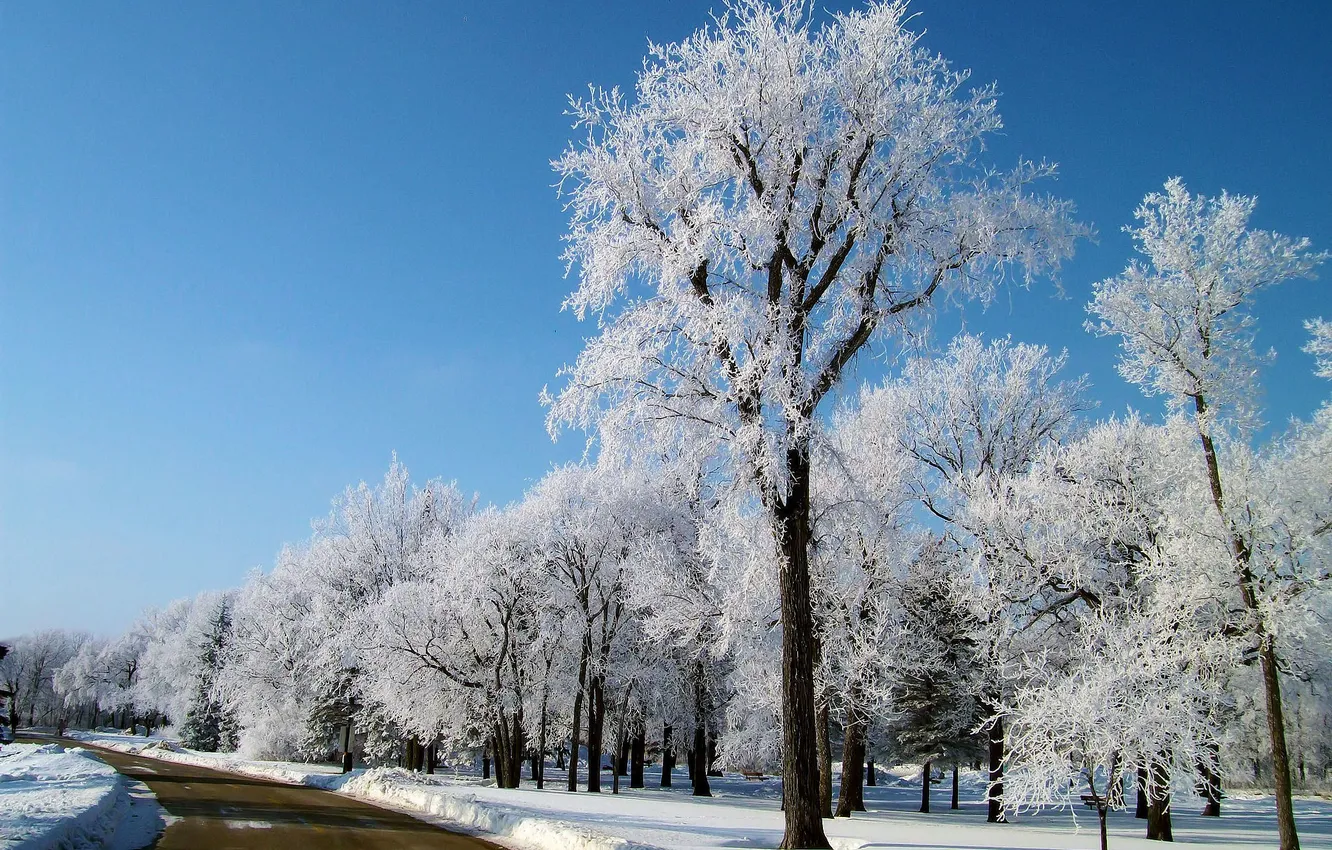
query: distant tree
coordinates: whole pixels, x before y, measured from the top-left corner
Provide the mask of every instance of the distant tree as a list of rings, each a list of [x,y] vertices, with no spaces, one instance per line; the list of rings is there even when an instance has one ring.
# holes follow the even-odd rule
[[[234,710],[219,695],[218,677],[224,663],[231,638],[231,596],[214,594],[211,599],[196,601],[194,619],[201,620],[190,644],[196,660],[189,705],[180,728],[182,743],[187,747],[210,752],[234,750],[237,744],[237,730]]]

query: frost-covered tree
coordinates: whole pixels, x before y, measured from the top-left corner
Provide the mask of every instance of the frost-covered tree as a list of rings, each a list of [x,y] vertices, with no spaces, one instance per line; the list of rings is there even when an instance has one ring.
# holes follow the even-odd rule
[[[363,483],[345,490],[326,519],[315,523],[310,541],[283,549],[271,574],[254,574],[238,594],[232,617],[233,661],[224,667],[221,686],[238,711],[243,729],[241,744],[245,752],[283,758],[326,756],[334,730],[355,714],[356,723],[372,735],[366,745],[372,758],[385,759],[402,743],[393,725],[385,720],[375,702],[361,700],[357,680],[367,624],[363,617],[394,584],[419,578],[423,563],[416,555],[430,535],[454,528],[472,509],[453,485],[433,479],[422,487],[412,486],[406,469],[395,457],[383,481],[375,487]]]
[[[1163,191],[1149,194],[1135,212],[1139,226],[1127,228],[1146,261],[1132,261],[1122,274],[1096,284],[1088,330],[1121,338],[1120,374],[1150,395],[1164,395],[1172,410],[1187,411],[1192,417],[1210,483],[1210,500],[1220,520],[1232,554],[1235,588],[1249,617],[1246,626],[1253,639],[1262,670],[1276,787],[1281,850],[1297,850],[1298,842],[1291,800],[1290,776],[1280,695],[1279,662],[1265,601],[1283,582],[1257,559],[1243,529],[1244,503],[1227,490],[1218,443],[1225,439],[1227,429],[1244,435],[1257,418],[1258,370],[1265,358],[1254,352],[1253,298],[1265,289],[1291,279],[1311,277],[1327,255],[1311,251],[1308,240],[1248,228],[1256,199],[1225,193],[1215,199],[1191,195],[1179,178],[1168,180]]]
[[[0,685],[10,692],[10,725],[15,731],[22,721],[28,725],[56,725],[65,710],[64,697],[56,688],[56,675],[68,662],[79,654],[80,648],[89,642],[90,636],[85,633],[49,628],[2,641],[10,650],[0,662]]]
[[[814,737],[814,626],[810,609],[808,566],[811,433],[820,406],[864,348],[926,318],[935,298],[989,296],[1006,267],[1022,275],[1042,274],[1068,254],[1078,233],[1067,204],[1033,195],[1029,186],[1054,169],[1023,162],[1010,172],[995,172],[978,159],[984,138],[1000,126],[993,87],[966,89],[968,77],[922,47],[906,24],[906,4],[877,2],[813,26],[811,6],[793,0],[779,6],[738,1],[711,26],[678,43],[652,46],[631,102],[615,90],[572,101],[572,113],[587,135],[556,162],[572,215],[566,258],[580,282],[565,304],[580,316],[598,315],[603,327],[566,374],[565,388],[549,400],[551,425],[599,426],[604,434],[643,438],[687,424],[697,452],[719,445],[754,488],[778,544],[783,650],[783,750],[786,803],[785,847],[824,847]]]
[[[535,540],[537,536],[520,507],[502,511],[491,509],[473,516],[450,534],[435,533],[422,547],[423,578],[395,585],[370,612],[368,689],[403,726],[424,742],[440,739],[454,747],[488,747],[495,759],[497,784],[503,788],[518,788],[522,760],[529,743],[529,710],[545,672],[541,608],[552,587]]]
[[[588,747],[588,792],[599,792],[607,703],[607,685],[616,654],[623,649],[623,634],[632,615],[624,581],[629,558],[642,538],[651,534],[654,498],[643,479],[609,467],[570,465],[553,470],[527,494],[524,507],[526,522],[537,531],[536,546],[552,579],[552,586],[570,620],[567,633],[577,639],[577,689],[573,696],[568,782],[568,790],[576,790],[579,738]],[[581,728],[586,709],[585,739]]]
[[[1039,589],[1048,576],[1013,570],[990,517],[969,510],[973,500],[990,498],[1003,482],[1026,471],[1038,455],[1077,429],[1077,414],[1085,408],[1084,379],[1062,380],[1059,376],[1066,356],[1051,356],[1045,348],[1000,339],[987,343],[969,334],[954,339],[941,359],[914,358],[897,379],[862,394],[859,430],[882,447],[884,456],[905,456],[911,468],[902,474],[904,487],[935,520],[942,522],[950,543],[966,554],[967,602],[982,625],[974,637],[985,674],[976,680],[988,717],[990,787],[987,817],[992,823],[1003,818],[1004,721],[998,709],[1010,684],[1004,672],[1020,646],[1012,638],[1034,611],[1028,606],[1012,604]]]
[[[195,598],[184,643],[193,660],[192,681],[187,684],[190,701],[183,717],[177,717],[182,743],[188,747],[209,752],[234,750],[238,742],[238,730],[234,711],[224,702],[219,691],[218,679],[226,660],[232,633],[231,614],[233,603],[232,594],[204,594]]]
[[[100,712],[121,713],[122,728],[131,726],[139,696],[139,673],[146,642],[137,630],[132,630],[110,641],[93,639],[85,642],[74,656],[57,671],[54,681],[55,690],[63,697],[66,706],[77,715],[81,706],[91,706],[92,712],[85,722],[97,726]]]
[[[1190,787],[1197,768],[1213,790],[1224,678],[1238,656],[1227,598],[1226,550],[1209,531],[1207,505],[1198,498],[1207,488],[1202,462],[1191,449],[1192,427],[1178,417],[1157,428],[1132,417],[1100,424],[1081,439],[1044,453],[1028,472],[1011,480],[991,498],[972,501],[971,510],[986,517],[1011,587],[1035,589],[1024,604],[1032,613],[1021,630],[1035,640],[1024,643],[1006,702],[1013,780],[1006,789],[1012,806],[1075,805],[1074,791],[1080,790],[1108,804],[1125,771],[1149,776],[1148,837],[1169,840],[1171,785]],[[1042,577],[1041,585],[1022,578],[1023,572]]]
[[[983,632],[983,623],[970,606],[968,596],[959,585],[965,575],[959,562],[964,554],[943,538],[922,546],[895,590],[902,605],[901,630],[889,696],[891,711],[885,727],[892,738],[892,752],[899,758],[923,763],[922,812],[929,812],[929,775],[932,762],[952,763],[956,777],[957,764],[980,759],[986,752],[976,731],[984,727],[991,714],[982,699],[984,681],[977,636]]]

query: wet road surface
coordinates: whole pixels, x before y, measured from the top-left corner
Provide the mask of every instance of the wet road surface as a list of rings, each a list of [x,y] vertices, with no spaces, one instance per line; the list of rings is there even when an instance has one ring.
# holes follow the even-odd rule
[[[169,816],[167,828],[153,846],[165,850],[209,850],[225,848],[281,848],[287,850],[306,848],[366,848],[370,850],[405,850],[409,848],[463,850],[502,850],[498,846],[470,836],[449,832],[415,818],[330,792],[104,750],[74,741],[61,741],[68,746],[84,746],[125,775],[147,784]]]

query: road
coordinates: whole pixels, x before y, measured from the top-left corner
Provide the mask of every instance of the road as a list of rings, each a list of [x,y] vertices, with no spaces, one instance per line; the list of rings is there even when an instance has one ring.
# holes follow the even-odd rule
[[[104,750],[74,741],[61,741],[68,746],[85,746],[126,776],[146,783],[172,819],[154,847],[164,850],[221,850],[225,848],[279,848],[286,850],[309,848],[364,848],[368,850],[442,850],[502,850],[498,846],[470,836],[449,832],[414,818],[334,793]]]

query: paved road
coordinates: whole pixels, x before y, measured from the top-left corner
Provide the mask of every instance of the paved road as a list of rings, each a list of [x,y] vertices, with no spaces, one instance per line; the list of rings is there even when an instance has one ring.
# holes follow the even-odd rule
[[[225,848],[279,848],[287,850],[306,848],[363,848],[370,850],[405,850],[409,848],[461,850],[502,850],[495,845],[470,836],[448,832],[412,817],[364,803],[342,795],[89,747],[121,773],[147,784],[169,815],[179,819],[171,822],[154,847],[171,850],[211,850]],[[67,740],[68,746],[89,746]]]

